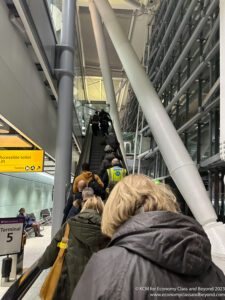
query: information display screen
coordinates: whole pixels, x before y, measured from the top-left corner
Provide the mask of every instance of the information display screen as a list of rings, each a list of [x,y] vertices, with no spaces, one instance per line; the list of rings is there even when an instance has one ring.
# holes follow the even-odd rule
[[[0,255],[14,254],[22,252],[21,251],[22,240],[23,228],[24,218],[0,218],[0,242],[1,240],[0,247]]]
[[[44,151],[42,150],[0,150],[0,172],[41,172],[43,171]]]

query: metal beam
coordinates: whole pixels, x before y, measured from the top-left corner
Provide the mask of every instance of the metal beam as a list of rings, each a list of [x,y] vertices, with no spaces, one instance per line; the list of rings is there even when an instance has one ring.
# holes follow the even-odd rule
[[[75,13],[76,9],[75,0],[63,0],[63,18],[62,37],[61,44],[65,46],[62,50],[60,57],[60,69],[65,71],[60,72],[59,85],[58,124],[58,128],[56,146],[56,165],[55,170],[54,191],[53,214],[52,235],[53,237],[60,228],[63,216],[63,210],[65,206],[65,196],[66,188],[70,182],[71,178],[72,141],[72,123],[73,101],[73,82],[74,60],[74,43]]]
[[[166,55],[163,60],[155,77],[153,81],[153,83],[156,83],[168,60],[170,58],[173,51],[175,47],[178,40],[183,32],[184,28],[189,20],[193,10],[197,4],[198,2],[198,0],[192,0],[180,25],[174,37],[166,54]]]
[[[169,36],[169,35],[171,32],[172,28],[178,17],[179,16],[182,5],[184,4],[183,1],[178,1],[176,8],[168,26],[161,42],[160,41],[161,46],[158,51],[153,63],[151,67],[152,72],[153,71],[157,62],[158,62],[158,58],[159,58],[164,46],[166,41]]]
[[[138,105],[137,121],[136,122],[136,132],[135,136],[134,151],[133,166],[133,174],[135,174],[136,159],[137,153],[137,142],[138,138],[139,122],[140,110],[140,106]]]
[[[159,96],[161,96],[163,92],[173,77],[179,67],[182,63],[197,37],[205,25],[206,21],[207,23],[208,18],[212,13],[218,5],[218,0],[214,0],[210,5],[204,17],[202,18],[201,19],[194,31],[191,37],[187,43],[181,54],[178,59],[177,59],[175,64],[167,77],[159,91]]]
[[[213,38],[214,38],[217,31],[218,30],[219,30],[220,19],[220,15],[219,14],[214,24],[206,43],[203,50],[203,55],[205,55],[211,43]]]
[[[179,99],[183,94],[190,86],[193,82],[199,75],[207,65],[207,64],[219,50],[219,42],[217,42],[204,61],[199,64],[198,66],[191,75],[188,80],[184,83],[182,87],[166,108],[166,110],[168,113],[173,106]]]
[[[154,45],[152,50],[154,53],[155,48],[158,48],[158,45],[157,47],[160,37],[161,39],[161,35],[165,26],[166,25],[165,20],[167,20],[169,14],[170,14],[172,7],[173,9],[174,4],[174,0],[170,0],[165,13],[163,17],[163,20],[160,22],[161,26],[158,32],[156,39],[155,38]],[[161,45],[163,44],[161,43],[160,43]]]

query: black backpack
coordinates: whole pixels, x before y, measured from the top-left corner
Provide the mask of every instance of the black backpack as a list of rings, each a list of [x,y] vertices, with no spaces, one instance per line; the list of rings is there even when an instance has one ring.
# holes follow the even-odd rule
[[[90,187],[94,190],[94,194],[97,196],[101,197],[103,201],[104,198],[105,200],[105,191],[103,187],[97,182],[94,176],[96,174],[92,174],[92,180],[89,182],[88,187]]]

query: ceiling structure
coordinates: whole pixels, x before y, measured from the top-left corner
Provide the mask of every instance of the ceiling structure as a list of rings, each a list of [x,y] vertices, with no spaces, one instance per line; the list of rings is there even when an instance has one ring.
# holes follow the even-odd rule
[[[105,93],[104,84],[99,63],[99,61],[90,14],[88,6],[88,0],[77,0],[77,16],[76,21],[79,51],[74,52],[81,52],[75,56],[75,61],[80,66],[75,66],[74,93],[74,99],[84,101],[90,103],[107,103],[107,98]],[[148,14],[146,10],[136,10],[134,5],[130,4],[129,1],[143,5],[151,4],[152,10],[153,0],[109,0],[109,1],[124,32],[131,42],[140,60],[142,59],[147,35],[147,24],[152,16]],[[104,33],[108,54],[118,109],[120,111],[125,107],[129,85],[129,82],[109,36],[103,25]],[[0,149],[39,149],[41,148],[0,115]],[[61,31],[62,13],[62,0],[48,0],[57,35]],[[55,162],[53,158],[45,155],[44,162],[44,171],[54,176],[55,166]],[[155,4],[160,0],[154,0]],[[77,73],[76,68],[80,70]]]
[[[74,97],[78,100],[86,100],[92,103],[95,101],[106,103],[107,101],[104,88],[104,84],[100,67],[93,29],[88,4],[88,0],[79,0],[77,3],[78,35],[81,51],[81,61],[84,79],[82,82],[82,76],[76,76],[75,81]],[[143,11],[134,10],[134,6],[127,1],[123,0],[111,0],[110,3],[125,34],[130,40],[141,62],[147,34],[147,24],[149,21],[150,16]],[[118,108],[119,112],[123,108],[126,102],[129,82],[123,69],[122,65],[103,23],[103,28],[112,76]],[[144,0],[135,2],[145,5],[147,4],[148,0]],[[86,90],[83,93],[81,86]]]

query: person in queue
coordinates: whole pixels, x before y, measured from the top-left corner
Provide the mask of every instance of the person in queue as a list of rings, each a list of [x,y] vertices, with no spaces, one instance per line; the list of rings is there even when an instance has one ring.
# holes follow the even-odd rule
[[[40,225],[37,221],[33,220],[28,216],[30,215],[26,213],[25,208],[20,208],[19,213],[17,216],[17,217],[21,217],[25,219],[24,225],[26,229],[27,228],[32,227],[34,231],[35,235],[35,237],[43,237],[42,233],[41,235],[40,232]]]
[[[84,204],[80,213],[74,217],[70,218],[61,228],[57,233],[38,262],[38,266],[41,271],[52,266],[57,257],[59,250],[58,245],[61,241],[65,231],[66,225],[68,223],[70,227],[68,242],[61,273],[58,283],[53,296],[52,300],[70,300],[74,289],[88,261],[93,253],[105,247],[109,240],[108,238],[101,233],[101,216],[103,211],[104,205],[100,197],[93,196],[87,199]]]
[[[94,195],[94,190],[90,187],[85,187],[82,192],[82,198],[74,201],[72,206],[69,212],[66,220],[67,220],[72,217],[78,214],[81,210],[83,205],[87,200],[89,198],[93,197]]]
[[[73,203],[77,200],[83,201],[82,200],[82,192],[87,185],[85,181],[84,180],[80,180],[77,185],[77,189],[78,191],[75,195],[73,194],[70,196],[67,202],[67,204],[64,210],[64,215],[62,225],[68,218],[68,216],[73,206]]]
[[[104,188],[108,188],[106,187],[112,182],[117,182],[121,180],[121,179],[127,175],[127,173],[126,169],[122,168],[122,167],[119,160],[116,158],[114,158],[111,163],[112,167],[107,169],[104,174],[102,180],[104,184]]]
[[[86,186],[88,186],[88,184],[92,179],[92,172],[90,171],[90,167],[88,163],[84,163],[82,166],[82,174],[81,174],[75,178],[73,186],[73,192],[75,195],[78,191],[78,183],[80,180],[84,180],[86,182]],[[97,174],[94,174],[94,177],[97,182],[103,187],[105,186]]]
[[[105,114],[106,115],[103,115],[100,119],[100,123],[101,131],[103,136],[107,136],[108,134],[109,122],[112,122],[110,118]]]
[[[98,135],[99,127],[99,116],[97,111],[95,111],[95,113],[92,117],[91,121],[93,134],[96,136]]]
[[[106,139],[106,144],[111,146],[116,153],[119,148],[119,143],[117,139],[115,134],[111,132],[112,133],[108,133],[110,134],[106,136],[105,141]]]
[[[106,203],[102,220],[102,232],[112,239],[105,249],[92,256],[72,296],[72,300],[98,300],[103,299],[107,300],[148,299],[180,299],[182,291],[187,294],[184,299],[205,299],[205,293],[208,299],[216,299],[209,295],[216,286],[225,289],[225,277],[222,271],[212,262],[210,242],[201,225],[192,218],[181,214],[175,196],[167,186],[161,183],[155,184],[154,180],[144,175],[136,174],[123,178],[113,189]],[[196,291],[196,287],[205,289],[202,296],[198,295],[194,298],[192,288]],[[216,300],[225,298],[217,295]],[[160,297],[152,295],[157,292]],[[167,298],[166,293],[171,294]],[[163,292],[165,296],[161,297]]]
[[[116,155],[113,148],[109,145],[106,145],[104,149],[104,154],[102,158],[102,162],[100,168],[99,175],[101,179],[105,173],[107,169],[112,167],[112,161],[115,157],[116,159]]]

